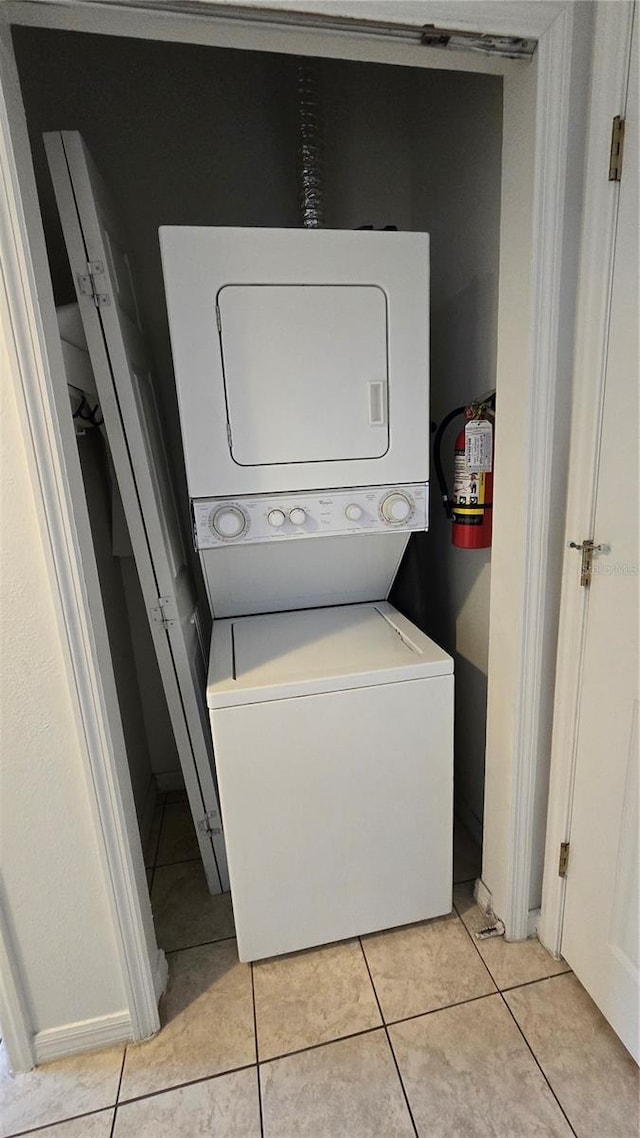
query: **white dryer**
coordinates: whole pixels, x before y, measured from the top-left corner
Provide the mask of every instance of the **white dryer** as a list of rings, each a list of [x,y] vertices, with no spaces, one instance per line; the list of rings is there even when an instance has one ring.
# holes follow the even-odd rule
[[[167,227],[159,230],[187,478],[194,519],[194,532],[213,615],[225,616],[386,598],[410,532],[428,526],[429,418],[429,237],[414,233],[187,227]],[[307,538],[323,536],[321,547]],[[376,496],[362,502],[367,490]]]
[[[214,624],[207,695],[211,719],[240,960],[254,960],[433,917],[451,909],[453,660],[386,602],[218,621]]]
[[[321,230],[170,227],[159,230],[188,485],[192,499],[342,487],[427,482],[429,465],[429,241],[428,234]]]

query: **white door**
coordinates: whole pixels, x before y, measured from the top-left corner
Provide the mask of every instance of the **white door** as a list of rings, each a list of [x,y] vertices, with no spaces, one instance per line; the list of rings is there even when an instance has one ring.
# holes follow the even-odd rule
[[[576,766],[561,952],[635,1058],[639,1059],[639,1046],[638,801],[638,623],[638,514],[639,510],[638,431],[638,309],[638,61],[636,41],[627,102],[626,132],[613,272],[605,388],[593,540],[604,549],[596,551],[590,588],[576,745]]]
[[[107,189],[77,132],[56,132],[45,135],[46,149],[84,328],[160,670],[210,892],[229,888],[205,693],[208,614],[200,613],[179,527],[155,397],[153,376],[140,321],[124,232]]]

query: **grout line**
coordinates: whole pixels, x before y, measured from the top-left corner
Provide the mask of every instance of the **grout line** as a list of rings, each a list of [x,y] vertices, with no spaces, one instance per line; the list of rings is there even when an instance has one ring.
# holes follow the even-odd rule
[[[542,976],[535,979],[516,984],[512,984],[500,989],[501,994],[508,992],[515,991],[521,988],[531,986],[557,977],[566,975],[571,973],[573,971],[568,967],[561,972],[557,972]]]
[[[439,1012],[470,1003],[476,1002],[497,995],[498,991],[490,991],[462,1000],[456,1001],[420,1012],[394,1020],[388,1021],[386,1026],[393,1026],[428,1016],[437,1014]]]
[[[192,864],[195,862],[201,862],[202,858],[198,855],[193,857],[185,857],[179,858],[173,861],[165,862],[156,862],[153,869],[162,869],[183,864]]]
[[[122,1061],[115,1100],[113,1118],[109,1134],[109,1138],[113,1138],[116,1123],[118,1104],[123,1077],[127,1051],[127,1046],[125,1045],[123,1053]]]
[[[259,1061],[258,1065],[262,1066],[274,1062],[321,1048],[348,1039],[352,1039],[378,1031],[382,1030],[386,1027],[390,1027],[424,1017],[437,1014],[438,1012],[498,995],[496,990],[471,998],[424,1011],[418,1012],[400,1019],[388,1021],[386,1024],[383,1018],[381,1023],[372,1027],[330,1038],[314,1044],[269,1056]]]
[[[93,1116],[114,1109],[114,1106],[107,1106],[98,1108],[94,1110],[85,1112],[52,1122],[45,1123],[37,1127],[19,1131],[6,1135],[6,1138],[20,1138],[27,1135],[35,1135],[36,1137],[44,1131],[84,1118]]]
[[[395,1067],[409,1116],[415,1136],[419,1138],[418,1132],[405,1086],[403,1081],[398,1062],[384,1017],[369,965],[364,948],[362,943],[362,939],[358,936],[358,940],[365,965],[369,977],[379,1013],[383,1023],[386,1038]]]
[[[324,1040],[314,1044],[281,1053],[267,1057],[258,1061],[258,1066],[263,1066],[278,1061],[319,1049],[326,1046],[346,1040],[357,1038],[383,1029],[385,1023],[381,1023],[369,1028],[359,1030],[354,1032]]]
[[[256,1072],[258,1087],[258,1100],[259,1110],[260,1132],[261,1138],[264,1138],[264,1129],[262,1099],[261,1084],[259,1066],[257,1019],[254,976],[254,964],[251,960],[250,967],[252,1002],[254,1033],[254,1039],[256,1066]]]
[[[185,945],[171,950],[165,949],[163,950],[166,956],[193,949],[226,942],[236,939],[236,934],[222,937],[202,942],[198,942],[194,944]]]
[[[542,1076],[567,1123],[572,1134],[577,1138],[576,1132],[560,1100],[554,1090],[546,1074],[515,1016],[504,996],[501,991],[500,996],[505,1006]]]
[[[577,1138],[576,1132],[573,1127],[562,1105],[524,1033],[513,1013],[503,993],[499,988],[492,973],[481,954],[477,941],[460,916],[460,920],[472,943],[497,989],[499,996],[516,1026],[524,1042],[543,1078],[551,1094],[567,1123],[572,1134]],[[532,981],[536,983],[540,981]]]
[[[145,1094],[137,1095],[119,1101],[117,1105],[119,1107],[151,1098],[176,1090],[221,1078],[227,1075],[254,1068],[256,1064],[252,1062],[241,1066],[228,1069],[175,1084],[168,1085]]]

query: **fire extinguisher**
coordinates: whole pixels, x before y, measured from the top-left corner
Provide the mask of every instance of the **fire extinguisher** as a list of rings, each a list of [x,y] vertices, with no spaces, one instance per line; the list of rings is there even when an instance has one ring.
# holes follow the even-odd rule
[[[434,462],[444,508],[448,518],[452,521],[452,543],[460,549],[479,549],[491,547],[492,534],[493,478],[493,432],[495,401],[495,392],[479,402],[456,408],[445,417],[436,432],[434,443]],[[444,433],[451,421],[463,414],[467,422],[455,439],[453,494],[449,495],[441,457],[441,446]]]

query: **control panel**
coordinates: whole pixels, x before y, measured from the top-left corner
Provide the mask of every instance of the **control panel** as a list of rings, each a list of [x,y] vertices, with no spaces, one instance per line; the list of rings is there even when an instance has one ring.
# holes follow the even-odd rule
[[[321,536],[378,532],[426,530],[428,526],[428,484],[410,484],[379,487],[371,487],[225,498],[192,500],[195,548],[203,550],[235,543],[253,543],[302,539]]]

